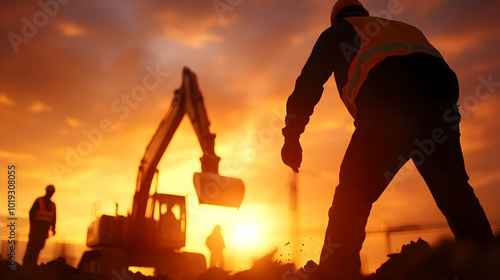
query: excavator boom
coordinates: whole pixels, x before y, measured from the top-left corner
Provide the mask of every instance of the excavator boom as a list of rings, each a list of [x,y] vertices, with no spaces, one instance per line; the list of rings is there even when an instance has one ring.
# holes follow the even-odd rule
[[[240,208],[244,193],[244,183],[239,179],[219,175],[218,168],[220,159],[214,151],[215,134],[211,133],[209,129],[210,123],[206,111],[202,95],[197,83],[196,75],[187,68],[183,68],[182,86],[175,91],[173,100],[169,109],[147,147],[139,167],[135,194],[131,213],[132,225],[139,227],[145,218],[146,209],[152,181],[158,164],[185,114],[189,116],[204,155],[200,158],[201,164],[201,173],[195,173],[193,180],[200,203]]]

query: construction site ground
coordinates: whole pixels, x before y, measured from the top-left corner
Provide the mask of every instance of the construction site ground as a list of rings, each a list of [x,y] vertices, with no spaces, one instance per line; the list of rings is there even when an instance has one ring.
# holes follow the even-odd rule
[[[496,243],[485,246],[480,246],[449,241],[444,241],[431,248],[428,243],[421,239],[402,246],[400,253],[388,255],[388,260],[383,264],[371,275],[364,276],[364,280],[467,280],[500,280],[500,235]],[[15,271],[8,270],[10,265],[7,260],[0,260],[0,279],[11,280],[141,280],[145,279],[170,280],[166,276],[145,276],[140,273],[133,273],[125,269],[121,271],[112,271],[110,277],[83,272],[67,264],[63,257],[30,269],[24,268],[18,264]],[[312,279],[317,264],[310,260],[304,267],[296,268],[292,263],[281,263],[273,261],[274,255],[270,254],[256,261],[251,269],[237,272],[226,271],[218,268],[212,268],[197,277],[196,280],[301,280]]]

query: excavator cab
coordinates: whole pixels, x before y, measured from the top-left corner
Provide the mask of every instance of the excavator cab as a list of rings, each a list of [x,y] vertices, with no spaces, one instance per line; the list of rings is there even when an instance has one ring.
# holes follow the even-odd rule
[[[146,213],[146,219],[151,224],[154,246],[165,248],[179,249],[185,247],[186,237],[186,208],[185,197],[181,196],[156,193],[150,196]]]

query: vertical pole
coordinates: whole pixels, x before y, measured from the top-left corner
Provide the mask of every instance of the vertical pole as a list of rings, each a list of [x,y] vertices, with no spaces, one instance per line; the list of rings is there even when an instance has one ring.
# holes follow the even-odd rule
[[[385,235],[386,233],[386,252],[387,254],[391,254],[391,235],[392,231],[391,229],[387,229]]]
[[[300,249],[299,238],[299,230],[298,225],[299,227],[298,210],[298,174],[294,172],[291,175],[289,185],[290,194],[291,224],[292,237],[291,244],[291,257],[292,261],[298,264],[299,260],[299,255],[298,253]]]

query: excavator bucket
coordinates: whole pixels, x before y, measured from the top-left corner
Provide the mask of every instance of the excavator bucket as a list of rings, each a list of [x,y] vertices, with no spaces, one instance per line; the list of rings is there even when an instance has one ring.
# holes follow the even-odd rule
[[[242,202],[244,194],[244,182],[240,179],[222,176],[211,172],[202,172],[200,173],[196,172],[193,177],[194,184],[200,204],[207,204],[231,207],[239,208]]]

